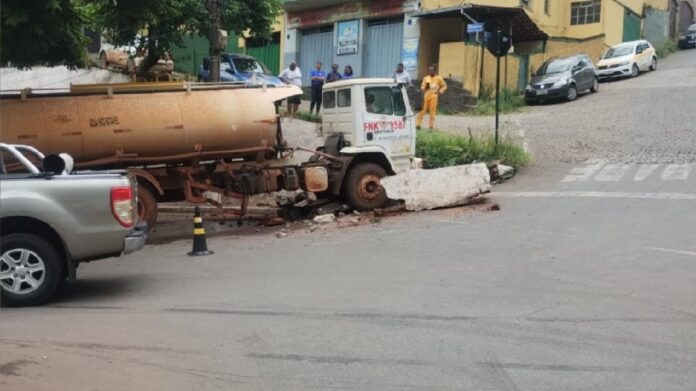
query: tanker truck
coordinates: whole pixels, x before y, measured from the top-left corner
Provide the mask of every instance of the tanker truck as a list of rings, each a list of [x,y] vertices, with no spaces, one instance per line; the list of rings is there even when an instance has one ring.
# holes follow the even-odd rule
[[[383,206],[388,199],[379,179],[413,167],[419,163],[413,156],[415,149],[415,125],[405,89],[390,79],[353,79],[327,84],[324,89],[322,130],[324,145],[314,149],[288,144],[285,140],[277,109],[279,101],[302,92],[297,86],[280,86],[276,87],[188,83],[150,83],[87,85],[72,86],[69,91],[28,90],[4,92],[0,95],[0,142],[28,144],[48,154],[67,153],[74,157],[76,169],[128,169],[138,180],[138,215],[151,228],[157,223],[157,202],[185,200],[194,203],[211,202],[218,205],[223,196],[241,199],[238,217],[246,216],[249,197],[256,194],[285,190],[304,190],[322,197],[342,196],[357,210],[367,210]],[[308,157],[297,162],[298,151],[303,151]]]

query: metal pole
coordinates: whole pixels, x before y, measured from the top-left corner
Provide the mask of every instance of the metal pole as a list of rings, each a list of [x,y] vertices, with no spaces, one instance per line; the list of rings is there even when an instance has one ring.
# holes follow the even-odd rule
[[[500,82],[500,59],[501,35],[501,31],[497,29],[496,36],[497,47],[496,54],[497,63],[496,70],[496,97],[495,130],[495,143],[497,147],[499,140],[499,120]]]
[[[220,41],[219,33],[221,21],[220,8],[220,0],[207,0],[207,4],[210,17],[210,32],[209,36],[210,46],[210,64],[211,82],[220,82],[220,55],[223,49],[220,46]]]

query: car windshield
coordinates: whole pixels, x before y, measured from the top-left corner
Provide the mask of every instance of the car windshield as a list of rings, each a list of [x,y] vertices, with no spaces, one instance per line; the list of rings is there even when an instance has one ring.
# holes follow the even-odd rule
[[[607,59],[624,56],[628,55],[633,53],[634,49],[634,46],[617,46],[619,47],[614,47],[609,49],[606,53],[603,58]]]
[[[571,60],[550,60],[543,64],[540,68],[537,74],[540,75],[544,75],[560,73],[565,72],[569,70],[571,65]]]
[[[233,59],[234,65],[237,71],[239,72],[262,73],[260,74],[266,73],[264,68],[260,62],[255,59],[248,59],[236,58],[238,59]]]

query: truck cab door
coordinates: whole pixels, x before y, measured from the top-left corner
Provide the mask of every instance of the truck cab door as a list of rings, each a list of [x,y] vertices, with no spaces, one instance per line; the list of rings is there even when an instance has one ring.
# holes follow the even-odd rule
[[[406,160],[410,165],[410,158],[413,153],[413,142],[412,127],[407,126],[409,119],[409,113],[404,98],[404,92],[401,87],[394,85],[385,85],[381,86],[366,86],[363,91],[364,105],[362,125],[364,136],[364,145],[369,146],[380,146],[398,167]]]

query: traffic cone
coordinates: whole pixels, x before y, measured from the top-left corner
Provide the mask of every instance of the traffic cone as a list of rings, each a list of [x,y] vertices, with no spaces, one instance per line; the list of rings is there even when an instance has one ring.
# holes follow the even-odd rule
[[[194,214],[193,247],[192,252],[188,253],[189,256],[201,256],[213,254],[213,252],[208,250],[206,240],[205,231],[203,225],[200,208],[196,205]]]

